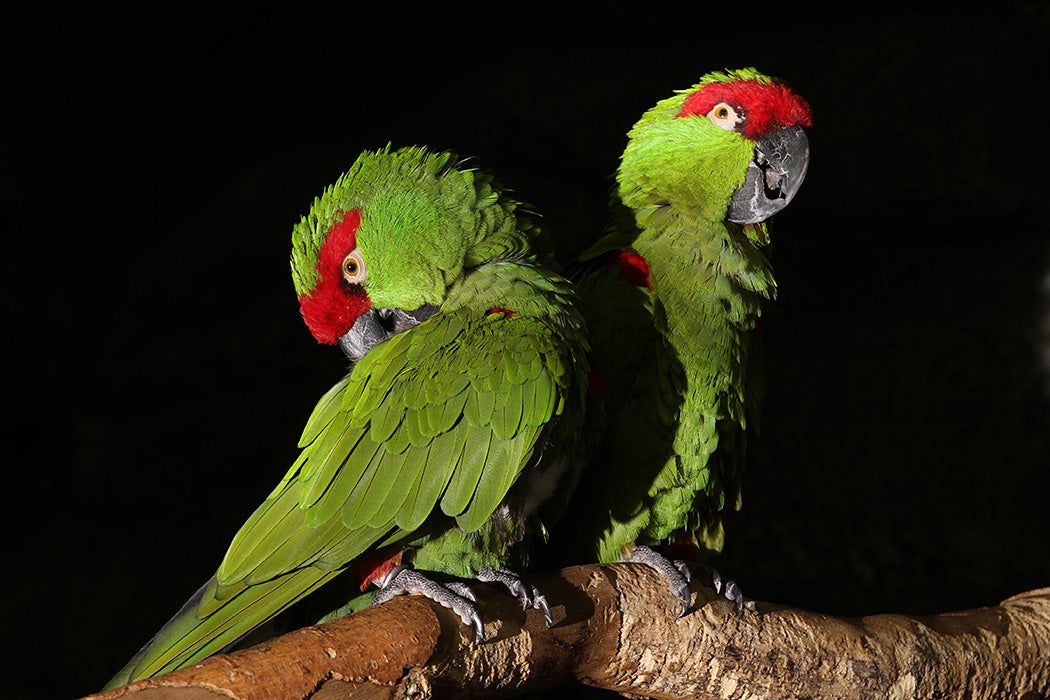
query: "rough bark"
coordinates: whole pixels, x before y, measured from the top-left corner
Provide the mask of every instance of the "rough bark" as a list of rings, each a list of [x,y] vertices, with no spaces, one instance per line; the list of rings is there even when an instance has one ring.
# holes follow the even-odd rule
[[[455,615],[418,597],[403,597],[326,624],[305,628],[252,648],[210,658],[192,667],[93,696],[91,700],[161,700],[308,698],[313,700],[454,697],[502,697],[566,685],[574,680],[634,697],[675,698],[1015,698],[1033,700],[1050,698],[1050,587],[1017,595],[997,606],[925,617],[894,615],[840,618],[763,602],[740,617],[710,590],[694,584],[693,608],[686,616],[676,620],[676,604],[665,581],[645,566],[627,565],[572,567],[532,579],[545,593],[554,613],[554,625],[548,630],[536,610],[522,611],[507,594],[487,585],[475,585],[487,639],[475,647]]]

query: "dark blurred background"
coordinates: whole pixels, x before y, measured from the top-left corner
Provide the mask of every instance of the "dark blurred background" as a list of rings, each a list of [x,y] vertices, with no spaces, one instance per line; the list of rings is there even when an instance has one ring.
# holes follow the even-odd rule
[[[815,112],[810,173],[796,201],[775,220],[773,258],[781,291],[767,318],[769,397],[741,512],[731,520],[720,567],[753,597],[837,614],[926,613],[995,604],[1012,594],[1050,584],[1048,494],[1050,467],[1050,379],[1043,363],[1050,309],[1045,102],[1050,9],[1035,1],[921,10],[892,8],[817,13],[783,4],[652,5],[594,15],[476,5],[465,11],[350,10],[332,15],[301,7],[229,14],[142,9],[109,22],[87,9],[35,10],[0,25],[4,71],[0,108],[0,203],[4,238],[5,560],[6,697],[71,698],[97,690],[214,570],[233,533],[285,472],[312,404],[345,370],[339,351],[314,344],[299,317],[287,263],[291,226],[361,150],[392,142],[455,149],[494,170],[544,214],[566,258],[599,233],[606,195],[628,129],[645,109],[713,69],[751,65],[787,80],[809,99]]]

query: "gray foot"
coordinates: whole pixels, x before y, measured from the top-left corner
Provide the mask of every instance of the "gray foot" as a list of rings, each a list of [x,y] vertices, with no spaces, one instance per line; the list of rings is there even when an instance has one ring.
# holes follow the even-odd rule
[[[665,577],[671,585],[674,593],[682,602],[682,607],[678,617],[682,617],[688,612],[691,602],[691,593],[689,585],[691,575],[685,562],[671,560],[647,546],[637,545],[629,555],[620,561],[646,564]]]
[[[483,582],[498,583],[508,590],[510,594],[518,598],[522,604],[522,609],[526,610],[530,606],[540,611],[544,616],[546,626],[549,628],[552,623],[552,615],[548,604],[545,598],[536,587],[526,584],[520,576],[513,572],[504,569],[494,570],[487,566],[483,566],[476,575],[476,579]]]
[[[373,599],[372,604],[376,605],[389,600],[396,596],[406,594],[419,594],[451,610],[469,627],[473,628],[475,644],[480,644],[484,637],[483,624],[475,605],[473,593],[461,584],[451,584],[447,586],[436,583],[417,571],[397,565],[380,583],[380,589]]]
[[[731,579],[723,578],[719,572],[709,566],[706,566],[707,574],[710,576],[711,584],[717,594],[721,595],[736,605],[738,615],[742,616],[745,608],[753,610],[755,605],[751,602],[746,600],[740,587]]]
[[[466,583],[457,581],[445,583],[444,586],[473,603],[477,602],[476,596]]]

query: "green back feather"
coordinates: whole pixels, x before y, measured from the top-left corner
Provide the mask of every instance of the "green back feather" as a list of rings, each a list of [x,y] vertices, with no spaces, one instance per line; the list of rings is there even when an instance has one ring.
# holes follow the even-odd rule
[[[236,534],[216,574],[111,682],[108,687],[185,666],[228,647],[375,550],[404,552],[404,562],[458,576],[471,576],[483,564],[497,568],[509,562],[538,500],[532,487],[557,462],[538,458],[550,441],[575,439],[581,419],[587,371],[585,331],[569,283],[541,263],[549,258],[549,243],[519,201],[509,196],[487,172],[465,168],[453,154],[390,148],[364,155],[317,200],[293,232],[292,272],[297,293],[307,293],[317,285],[317,257],[331,226],[352,208],[362,210],[356,240],[368,267],[367,290],[374,306],[413,309],[424,303],[441,305],[440,311],[416,326],[374,347],[318,402],[302,434],[299,456],[277,486]]]
[[[775,281],[763,248],[768,242],[767,224],[739,225],[725,220],[732,194],[742,185],[755,145],[741,134],[720,128],[702,116],[677,117],[687,96],[709,83],[742,79],[769,83],[773,80],[752,69],[711,73],[646,111],[630,131],[618,171],[611,205],[612,223],[605,235],[583,254],[575,276],[592,343],[592,361],[605,392],[587,412],[588,429],[604,436],[591,460],[592,487],[602,492],[564,526],[565,535],[584,541],[583,555],[614,562],[634,543],[658,544],[690,539],[703,550],[719,551],[723,545],[722,512],[739,506],[739,482],[744,459],[744,433],[754,429],[758,382],[755,368],[748,364],[752,331],[761,312],[761,302],[776,295]],[[606,254],[624,250],[642,255],[649,266],[649,288],[626,285],[615,266],[604,264]]]

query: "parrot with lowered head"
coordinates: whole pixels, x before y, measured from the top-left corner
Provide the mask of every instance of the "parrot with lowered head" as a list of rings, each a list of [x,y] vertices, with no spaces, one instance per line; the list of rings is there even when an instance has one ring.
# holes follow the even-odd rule
[[[440,585],[432,575],[497,582],[550,617],[542,596],[511,571],[539,523],[539,508],[570,479],[559,443],[579,437],[588,371],[585,331],[570,285],[551,265],[549,242],[533,217],[486,172],[468,167],[453,153],[390,147],[365,153],[318,198],[293,231],[291,265],[303,319],[318,342],[339,345],[353,361],[350,372],[322,397],[305,425],[298,458],[278,485],[238,531],[215,574],[109,683],[110,688],[180,668],[226,649],[346,570],[361,598],[370,583],[379,586],[376,602],[403,593],[421,593],[454,610],[481,640],[482,622],[462,580]]]
[[[558,549],[567,541],[578,556],[606,563],[625,560],[648,563],[669,577],[686,613],[689,606],[688,570],[684,558],[701,564],[723,548],[723,513],[740,507],[740,481],[748,433],[755,428],[761,392],[758,367],[749,360],[763,301],[773,298],[777,289],[767,255],[769,218],[788,204],[797,192],[808,167],[811,111],[807,102],[784,84],[751,68],[706,74],[697,84],[655,104],[632,127],[614,181],[609,229],[577,261],[573,274],[591,341],[593,407],[587,409],[588,430],[602,434],[581,478],[588,484],[586,500],[580,496],[550,541]],[[738,586],[708,567],[716,589],[743,609],[744,599]]]

